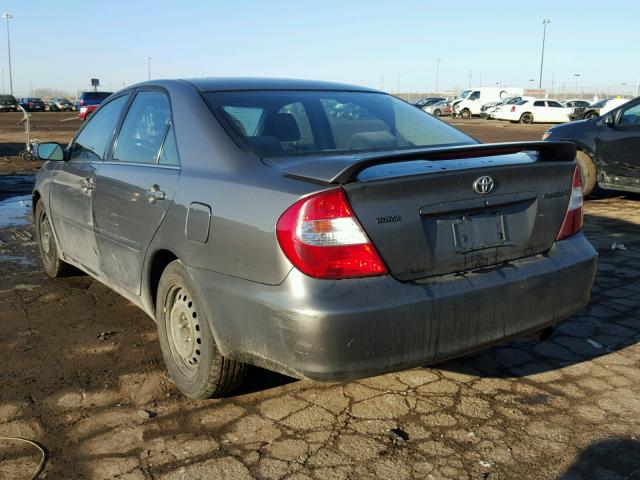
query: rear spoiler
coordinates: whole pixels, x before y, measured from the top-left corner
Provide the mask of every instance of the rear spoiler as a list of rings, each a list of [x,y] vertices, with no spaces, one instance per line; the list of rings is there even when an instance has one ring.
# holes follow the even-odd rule
[[[570,142],[555,142],[535,141],[533,142],[517,142],[438,147],[400,152],[371,153],[356,155],[319,158],[315,157],[305,157],[284,161],[276,160],[272,162],[279,166],[285,175],[321,183],[338,184],[345,184],[354,179],[358,173],[367,168],[375,165],[420,160],[443,160],[472,158],[505,155],[526,152],[535,153],[538,161],[573,161],[576,156],[576,145]]]

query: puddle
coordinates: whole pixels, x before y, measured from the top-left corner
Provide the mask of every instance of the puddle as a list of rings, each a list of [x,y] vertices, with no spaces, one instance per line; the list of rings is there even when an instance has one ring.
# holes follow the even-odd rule
[[[0,228],[25,225],[30,223],[31,209],[32,199],[30,195],[23,195],[0,201]]]
[[[3,255],[0,255],[0,262],[10,261],[11,262],[15,262],[23,266],[32,266],[34,263],[32,259],[26,256]]]

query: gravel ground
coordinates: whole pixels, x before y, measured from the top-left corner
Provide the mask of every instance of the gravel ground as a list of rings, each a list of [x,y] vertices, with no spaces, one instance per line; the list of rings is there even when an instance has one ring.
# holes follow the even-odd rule
[[[0,203],[0,289],[0,436],[26,437],[42,443],[50,455],[42,478],[57,479],[363,478],[474,479],[640,479],[640,197],[613,194],[596,197],[586,203],[585,232],[600,253],[598,273],[591,303],[585,310],[558,325],[556,332],[547,342],[517,341],[450,362],[352,382],[321,384],[254,369],[247,384],[234,397],[196,402],[181,397],[165,374],[154,324],[139,309],[86,275],[50,281],[40,272],[31,230],[23,213],[30,207],[17,196]],[[31,447],[0,440],[0,479],[26,479],[39,461],[38,451]],[[484,141],[539,138],[545,127],[496,126],[494,122],[470,121],[463,128]],[[14,181],[0,178],[0,193]],[[612,249],[613,243],[623,244],[625,249]],[[6,214],[9,201],[15,214]]]

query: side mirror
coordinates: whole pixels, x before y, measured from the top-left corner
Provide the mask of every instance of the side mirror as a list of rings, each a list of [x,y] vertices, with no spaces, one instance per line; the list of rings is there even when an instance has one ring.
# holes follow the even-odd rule
[[[47,143],[43,143],[35,144],[35,154],[36,158],[42,161],[65,161],[65,153],[63,148],[61,144],[54,142],[49,142]]]
[[[614,127],[615,125],[615,119],[614,115],[610,114],[606,114],[602,119],[602,124],[603,124],[609,127]]]

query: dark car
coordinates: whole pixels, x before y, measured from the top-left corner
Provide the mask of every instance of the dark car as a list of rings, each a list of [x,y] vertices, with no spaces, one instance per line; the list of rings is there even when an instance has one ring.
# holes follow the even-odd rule
[[[61,99],[53,99],[48,102],[48,107],[50,112],[63,111],[73,111],[73,104],[68,100],[63,98]]]
[[[77,110],[84,106],[99,105],[113,93],[111,92],[97,92],[89,91],[87,92],[82,92],[82,93],[78,100],[78,106]]]
[[[606,189],[640,192],[640,96],[610,111],[603,116],[556,126],[545,132],[543,139],[548,141],[567,140],[577,144],[577,160],[580,170],[584,196],[591,194],[596,185]]]
[[[41,98],[35,97],[25,98],[21,99],[20,104],[24,109],[30,112],[35,111],[45,111],[45,104]]]
[[[17,111],[18,103],[16,99],[13,95],[0,95],[0,111]]]
[[[441,97],[427,97],[421,99],[414,103],[415,106],[419,108],[423,108],[431,105],[441,101],[446,101],[446,99]]]
[[[483,145],[442,121],[386,93],[357,86],[299,80],[218,78],[150,81],[122,89],[100,106],[66,147],[56,143],[38,144],[35,153],[46,162],[38,173],[33,194],[34,220],[44,271],[53,278],[64,274],[70,264],[82,269],[138,305],[157,322],[162,355],[177,388],[194,399],[229,392],[243,380],[249,363],[298,377],[326,381],[362,377],[422,365],[475,350],[509,338],[544,330],[587,304],[596,269],[596,252],[582,233],[582,201],[574,144],[538,142]]]

